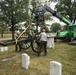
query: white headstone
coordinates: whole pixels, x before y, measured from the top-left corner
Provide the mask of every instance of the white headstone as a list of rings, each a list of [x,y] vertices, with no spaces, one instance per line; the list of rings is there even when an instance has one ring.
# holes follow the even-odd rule
[[[5,48],[4,46],[4,50],[7,51],[8,49],[7,45]]]
[[[23,53],[22,56],[22,67],[26,69],[28,69],[28,67],[30,63],[30,56],[29,56],[25,53]]]
[[[53,61],[51,62],[50,63],[50,75],[62,75],[62,64],[58,62],[54,61]]]
[[[5,51],[4,50],[4,47],[1,47],[1,52]]]

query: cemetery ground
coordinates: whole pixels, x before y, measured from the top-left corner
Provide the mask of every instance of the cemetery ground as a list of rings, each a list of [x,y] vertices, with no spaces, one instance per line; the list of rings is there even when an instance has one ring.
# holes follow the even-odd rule
[[[7,38],[12,37],[12,34],[8,33],[7,34],[3,34],[3,37],[0,36],[0,38]],[[1,34],[0,33],[0,35],[1,35]]]
[[[55,47],[54,49],[50,48],[52,49],[48,49],[48,53],[47,56],[44,56],[43,52],[40,57],[37,57],[37,54],[32,51],[30,47],[28,50],[24,50],[16,52],[15,51],[14,45],[10,46],[8,46],[8,50],[3,52],[0,52],[0,75],[50,75],[50,62],[53,61],[57,61],[61,63],[62,65],[62,75],[76,75],[76,46],[74,46],[68,45],[68,43],[60,41],[58,41],[55,43]],[[22,59],[21,57],[22,53],[27,53],[30,57],[30,62],[29,69],[25,70],[26,69],[22,68]]]

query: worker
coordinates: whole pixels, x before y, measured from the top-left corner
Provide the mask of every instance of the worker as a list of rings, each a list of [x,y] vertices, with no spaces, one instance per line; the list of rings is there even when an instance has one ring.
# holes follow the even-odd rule
[[[40,43],[38,50],[38,56],[40,56],[42,50],[40,49],[44,48],[44,54],[47,55],[47,38],[46,29],[44,28],[42,28],[40,35],[40,41],[39,39]]]

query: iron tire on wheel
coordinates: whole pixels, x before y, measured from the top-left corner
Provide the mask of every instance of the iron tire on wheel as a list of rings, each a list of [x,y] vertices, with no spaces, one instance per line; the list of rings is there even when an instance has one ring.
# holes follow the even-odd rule
[[[31,43],[31,47],[34,52],[37,53],[38,53],[38,49],[39,47],[37,43],[37,38],[34,38]],[[44,49],[43,47],[41,50],[41,53]]]
[[[21,49],[26,50],[29,48],[30,48],[31,44],[31,42],[26,43],[28,44],[22,43],[20,45]]]
[[[31,46],[32,50],[36,53],[38,53],[38,46],[36,42],[36,38],[31,41]]]

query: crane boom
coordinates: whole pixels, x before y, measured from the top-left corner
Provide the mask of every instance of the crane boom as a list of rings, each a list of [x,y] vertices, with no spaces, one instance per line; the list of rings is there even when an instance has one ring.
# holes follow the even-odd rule
[[[57,12],[46,5],[45,4],[43,9],[45,9],[44,12],[46,10],[51,13],[51,14],[59,19],[68,25],[72,25],[73,23],[72,22],[68,20],[60,14],[58,13]]]

